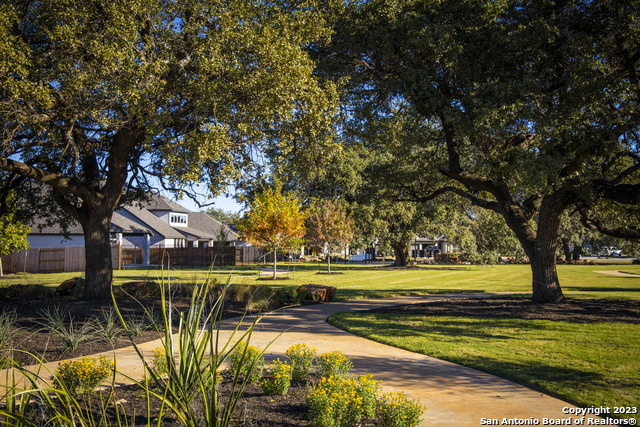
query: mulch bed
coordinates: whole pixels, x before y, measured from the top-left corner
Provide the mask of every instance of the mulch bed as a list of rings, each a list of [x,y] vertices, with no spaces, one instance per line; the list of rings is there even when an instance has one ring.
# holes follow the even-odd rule
[[[592,300],[570,299],[564,304],[546,305],[542,307],[525,298],[515,297],[501,297],[501,298],[441,300],[418,304],[390,307],[371,311],[407,315],[428,315],[504,317],[531,319],[565,320],[575,322],[615,322],[640,323],[640,301],[624,300]],[[15,347],[40,355],[51,361],[111,350],[115,346],[102,342],[95,342],[84,344],[74,352],[63,353],[60,342],[42,329],[40,313],[48,307],[58,306],[67,311],[73,316],[78,327],[87,319],[100,315],[111,307],[111,301],[88,301],[66,298],[54,298],[45,300],[24,300],[0,301],[0,312],[5,309],[15,309],[18,317],[18,323],[21,332],[14,342]],[[309,426],[306,398],[308,392],[307,383],[295,383],[291,388],[287,396],[266,396],[258,385],[249,386],[244,393],[235,415],[238,419],[238,425],[249,426]],[[136,414],[135,425],[145,425],[147,408],[144,393],[135,385],[117,387],[116,396],[128,415]],[[123,299],[117,304],[124,314],[142,314],[141,304],[148,307],[158,304],[157,298],[142,298],[139,302]],[[240,303],[229,301],[224,314],[226,318],[242,314],[244,309]],[[174,306],[180,310],[187,310],[190,301],[187,297],[173,300]],[[134,340],[140,342],[157,338],[157,332],[148,332]],[[177,420],[169,414],[162,425],[178,425]],[[124,337],[116,342],[116,347],[129,345],[128,338]],[[156,401],[152,403],[152,418],[156,416],[160,403]],[[376,426],[376,422],[367,422],[363,426]],[[230,384],[223,383],[223,390],[229,390]],[[313,377],[310,382],[316,382],[319,378]],[[29,362],[28,358],[20,361]]]
[[[15,310],[17,317],[18,334],[13,340],[11,348],[21,350],[13,353],[13,357],[22,364],[30,364],[35,361],[29,354],[35,355],[47,362],[78,357],[84,355],[109,351],[131,345],[129,338],[123,333],[112,343],[95,339],[83,343],[74,351],[65,351],[62,339],[49,333],[44,322],[42,314],[45,310],[59,308],[62,312],[67,312],[73,320],[74,328],[78,329],[92,318],[100,317],[104,312],[108,312],[113,306],[112,300],[87,300],[60,297],[37,300],[0,300],[0,313],[6,310]],[[118,307],[124,317],[133,316],[139,317],[144,315],[144,306],[148,309],[161,307],[157,298],[151,298],[147,297],[136,300],[129,298],[117,300]],[[245,312],[242,304],[229,300],[225,305],[224,318],[239,316]],[[135,343],[140,343],[158,339],[158,332],[151,330],[143,332],[141,336],[131,337]],[[191,299],[184,297],[172,299],[173,308],[184,312],[188,310]]]

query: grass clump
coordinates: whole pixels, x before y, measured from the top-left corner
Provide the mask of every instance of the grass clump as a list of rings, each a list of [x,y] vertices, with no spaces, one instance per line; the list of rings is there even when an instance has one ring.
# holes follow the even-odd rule
[[[18,333],[18,328],[16,327],[17,315],[15,309],[11,309],[5,310],[0,314],[0,348],[5,348],[9,346],[13,339]]]
[[[52,307],[39,312],[42,319],[39,323],[42,329],[47,331],[51,334],[58,337],[62,340],[65,351],[75,351],[79,345],[85,342],[89,342],[95,340],[97,336],[93,322],[83,322],[81,327],[74,326],[74,317],[67,312],[62,310],[59,305]]]
[[[93,324],[96,335],[99,338],[114,345],[116,338],[121,335],[123,331],[118,314],[115,308],[111,307],[108,311],[103,311],[101,315],[93,319]]]

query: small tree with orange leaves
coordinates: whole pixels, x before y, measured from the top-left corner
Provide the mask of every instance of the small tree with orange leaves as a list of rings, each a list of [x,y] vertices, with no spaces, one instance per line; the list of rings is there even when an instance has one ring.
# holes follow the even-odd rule
[[[274,252],[273,278],[276,279],[276,267],[277,251],[292,248],[302,243],[302,239],[305,234],[305,221],[306,215],[300,211],[299,201],[293,197],[288,197],[282,194],[279,186],[274,189],[267,188],[251,202],[250,210],[239,224],[242,236],[248,242],[254,245]]]
[[[354,221],[342,204],[329,200],[325,200],[322,204],[318,204],[312,208],[307,220],[307,241],[312,244],[322,246],[326,245],[328,247],[327,268],[327,272],[331,274],[331,266],[330,262],[332,249],[346,248],[353,238],[354,232]]]

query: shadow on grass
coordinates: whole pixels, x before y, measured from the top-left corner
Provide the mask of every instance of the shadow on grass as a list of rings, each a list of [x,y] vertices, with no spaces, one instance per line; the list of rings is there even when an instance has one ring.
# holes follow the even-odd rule
[[[563,286],[563,289],[567,291],[595,292],[640,292],[640,287],[633,288],[619,287],[609,287],[587,286]]]
[[[336,301],[343,301],[356,299],[373,298],[384,298],[405,295],[444,294],[484,293],[486,292],[485,290],[469,289],[453,289],[431,288],[394,289],[367,290],[361,289],[342,289],[338,288],[336,295]]]

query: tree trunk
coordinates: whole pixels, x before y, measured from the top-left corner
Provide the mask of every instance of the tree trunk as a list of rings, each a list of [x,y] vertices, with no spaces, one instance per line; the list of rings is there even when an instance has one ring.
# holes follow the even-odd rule
[[[0,256],[0,278],[4,277],[3,276],[3,271],[2,260]]]
[[[273,278],[275,281],[276,277],[276,273],[277,255],[277,251],[275,248],[273,252],[274,254],[273,271]]]
[[[327,271],[330,275],[331,271],[331,253],[329,250],[327,260]]]
[[[395,259],[394,266],[407,266],[408,264],[409,258],[408,245],[404,243],[399,243],[401,244],[396,244],[392,245],[393,251],[394,251]]]
[[[532,301],[535,303],[555,303],[564,302],[564,296],[561,289],[558,278],[555,260],[555,250],[550,254],[540,255],[531,261],[532,279],[532,292],[533,290]]]
[[[109,209],[92,209],[85,213],[80,220],[84,232],[86,265],[85,272],[85,283],[83,293],[83,298],[88,299],[103,299],[111,297],[111,289],[113,276],[110,240],[110,223],[113,211]]]
[[[538,229],[536,235],[534,250],[530,257],[532,273],[532,299],[534,303],[555,303],[564,302],[564,297],[558,280],[556,264],[556,253],[561,217],[565,208],[560,197],[547,196],[543,201],[540,208],[538,224]]]
[[[556,269],[556,252],[559,236],[561,217],[567,205],[567,201],[563,199],[563,194],[547,195],[542,200],[538,213],[537,229],[531,227],[528,220],[519,215],[517,209],[510,209],[510,205],[506,205],[501,213],[509,226],[515,233],[531,263],[532,277],[532,302],[537,303],[557,303],[565,301],[559,282]]]

